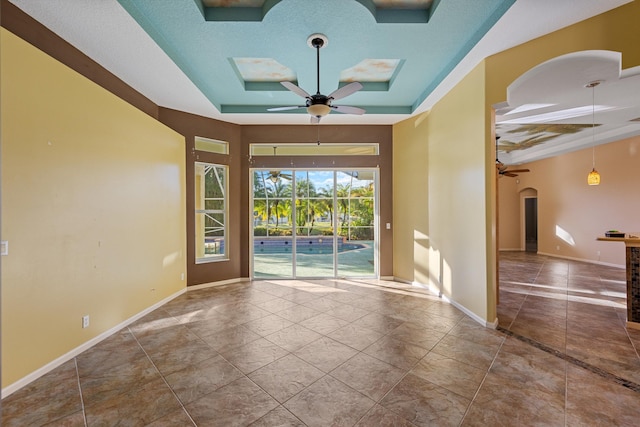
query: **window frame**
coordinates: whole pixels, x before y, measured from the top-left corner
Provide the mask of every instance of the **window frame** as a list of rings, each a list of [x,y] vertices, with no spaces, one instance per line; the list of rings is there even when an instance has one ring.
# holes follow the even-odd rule
[[[229,165],[222,164],[204,161],[194,161],[194,236],[195,264],[202,264],[229,260],[229,243],[228,232],[229,226],[228,221],[229,217],[228,212],[229,207],[228,200]],[[222,253],[206,255],[206,245],[207,227],[203,220],[200,227],[198,216],[204,214],[205,218],[207,214],[214,215],[222,215],[222,236],[221,241]],[[223,197],[209,198],[205,197],[206,195],[205,183],[203,179],[212,168],[218,182],[222,188]],[[217,200],[222,201],[223,205],[222,209],[206,209],[206,201]],[[222,177],[215,171],[222,170]],[[204,256],[198,256],[199,253],[204,253]],[[202,209],[197,208],[202,205]],[[202,185],[201,189],[197,188]]]

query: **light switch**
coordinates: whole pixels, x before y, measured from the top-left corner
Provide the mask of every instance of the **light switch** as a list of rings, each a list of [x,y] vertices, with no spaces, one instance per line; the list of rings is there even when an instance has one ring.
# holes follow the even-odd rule
[[[8,249],[9,245],[8,241],[1,241],[0,251],[0,255],[5,256],[9,255],[8,254]]]
[[[391,229],[391,223],[386,223],[386,229],[389,230]]]

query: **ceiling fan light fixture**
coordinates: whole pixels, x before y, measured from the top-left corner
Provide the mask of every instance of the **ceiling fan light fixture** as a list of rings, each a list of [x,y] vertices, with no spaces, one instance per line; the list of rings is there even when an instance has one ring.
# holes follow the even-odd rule
[[[327,105],[323,104],[312,104],[307,107],[307,112],[312,116],[317,117],[321,117],[325,116],[330,113],[331,109],[331,107]]]

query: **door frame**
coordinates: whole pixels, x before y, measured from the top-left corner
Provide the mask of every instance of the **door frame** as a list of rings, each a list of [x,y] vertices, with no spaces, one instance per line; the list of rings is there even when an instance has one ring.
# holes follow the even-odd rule
[[[292,172],[292,194],[291,198],[292,204],[292,239],[292,277],[281,277],[277,280],[316,279],[359,278],[376,279],[380,277],[380,252],[379,248],[380,232],[380,167],[361,167],[355,166],[353,167],[335,167],[331,168],[323,167],[289,167],[280,169]],[[340,276],[339,271],[337,243],[338,215],[337,192],[333,191],[333,204],[334,208],[333,219],[333,227],[334,231],[333,240],[333,277],[319,277],[297,276],[296,271],[296,253],[297,245],[295,231],[295,176],[297,171],[318,171],[333,172],[333,180],[334,190],[337,183],[336,173],[349,170],[362,171],[372,171],[374,175],[374,221],[373,225],[374,233],[373,247],[374,271],[372,276]],[[254,266],[254,220],[253,216],[254,204],[253,174],[257,171],[268,171],[274,169],[267,167],[254,167],[249,169],[249,219],[249,280],[263,280],[255,277]]]

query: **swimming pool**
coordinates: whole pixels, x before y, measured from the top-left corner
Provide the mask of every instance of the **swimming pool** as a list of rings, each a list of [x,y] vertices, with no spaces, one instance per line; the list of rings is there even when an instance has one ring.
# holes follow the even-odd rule
[[[293,239],[289,238],[254,238],[254,254],[283,254],[292,253],[293,247]],[[296,238],[296,252],[299,254],[329,254],[333,253],[333,239],[330,237],[313,237]],[[346,242],[343,238],[338,238],[338,253],[340,253],[367,248],[368,246],[365,242],[359,243]]]

